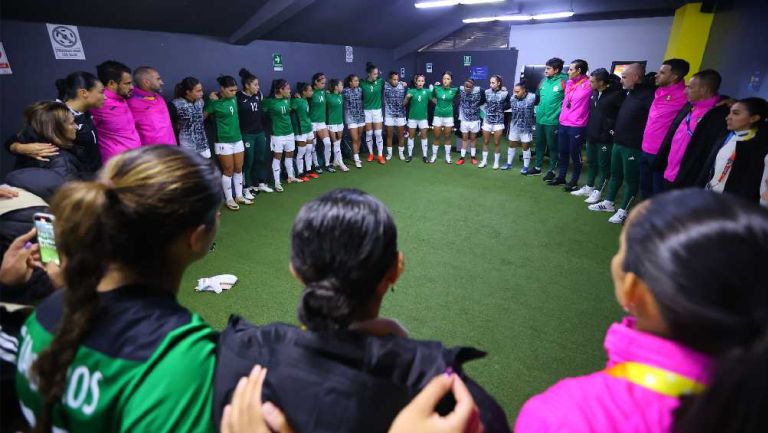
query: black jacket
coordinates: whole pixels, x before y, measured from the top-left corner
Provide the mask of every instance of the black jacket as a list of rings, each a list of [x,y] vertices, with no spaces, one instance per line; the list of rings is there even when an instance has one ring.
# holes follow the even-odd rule
[[[14,170],[30,168],[39,168],[51,170],[57,173],[68,181],[86,179],[93,176],[93,172],[87,172],[84,168],[76,153],[79,145],[75,145],[70,149],[59,148],[59,152],[57,156],[48,157],[49,161],[42,161],[23,155],[16,155]],[[44,142],[48,141],[43,139],[30,127],[26,127],[22,131],[8,139],[5,144],[10,149],[11,144],[15,142],[23,143]]]
[[[641,149],[643,136],[650,108],[654,98],[655,88],[643,84],[637,86],[633,89],[629,91],[624,91],[626,96],[619,109],[616,119],[614,134],[614,143],[637,149]]]
[[[73,113],[78,129],[73,150],[84,172],[89,174],[93,174],[101,168],[102,164],[101,156],[98,144],[97,133],[93,123],[92,115],[88,112],[80,113]]]
[[[594,143],[612,143],[613,137],[610,132],[614,130],[616,118],[619,109],[625,97],[625,93],[619,89],[613,86],[609,86],[606,90],[601,93],[593,90],[590,101],[591,105],[587,127],[587,141]]]
[[[714,107],[703,116],[697,125],[681,161],[679,171],[674,183],[670,187],[676,189],[690,187],[695,185],[713,149],[719,149],[728,133],[725,118],[729,112],[729,106]],[[654,163],[653,170],[662,173],[667,167],[669,154],[671,150],[672,140],[679,126],[690,112],[692,105],[688,102],[679,112],[673,121],[662,143]]]
[[[765,166],[765,159],[768,154],[768,128],[762,128],[754,138],[736,143],[736,156],[726,183],[724,192],[736,195],[755,203],[760,203],[760,189]],[[717,154],[726,142],[725,136],[710,154],[700,175],[696,182],[697,186],[705,186],[715,175],[714,171]]]
[[[263,391],[263,398],[274,403],[283,410],[296,432],[331,433],[356,432],[385,433],[400,410],[435,376],[441,374],[450,366],[465,380],[479,408],[486,432],[511,432],[505,413],[492,397],[463,373],[462,363],[482,357],[486,354],[471,348],[446,348],[438,342],[419,341],[395,336],[377,337],[355,332],[317,333],[282,324],[255,326],[236,316],[232,316],[227,327],[219,338],[214,395],[214,421],[219,425],[224,407],[230,402],[234,388],[241,377],[247,376],[254,365],[259,364],[269,369]],[[449,412],[455,403],[451,398],[444,399],[438,407],[439,413]]]

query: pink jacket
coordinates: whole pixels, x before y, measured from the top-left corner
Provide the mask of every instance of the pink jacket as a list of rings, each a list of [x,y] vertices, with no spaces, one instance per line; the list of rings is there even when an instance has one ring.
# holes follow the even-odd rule
[[[95,108],[90,110],[99,138],[98,142],[103,163],[105,163],[114,156],[124,152],[141,146],[141,142],[135,127],[133,116],[125,99],[109,89],[104,89],[105,100],[102,108]]]
[[[560,126],[583,127],[587,126],[590,108],[590,100],[592,91],[588,76],[583,75],[574,79],[569,79],[566,85],[565,94],[559,119]]]
[[[679,172],[680,166],[688,146],[698,124],[704,115],[713,108],[720,98],[719,94],[710,98],[692,103],[692,109],[688,116],[679,124],[673,136],[670,151],[667,162],[667,166],[664,172],[664,178],[669,182],[674,182]]]
[[[677,114],[687,102],[687,98],[685,94],[685,83],[682,81],[664,87],[660,87],[656,90],[654,99],[650,109],[643,137],[642,150],[647,153],[656,155],[673,121]]]
[[[621,378],[610,375],[605,370],[585,376],[570,378],[560,381],[543,393],[533,397],[524,405],[518,417],[515,428],[515,433],[664,433],[672,431],[673,411],[677,408],[679,400]],[[708,383],[713,365],[709,357],[685,347],[678,343],[634,329],[635,318],[627,318],[620,324],[612,324],[606,336],[605,345],[608,355],[607,369],[629,362],[641,363],[669,371],[704,384]]]
[[[176,145],[177,143],[166,102],[161,95],[135,88],[132,97],[127,100],[135,121],[136,128],[143,146],[157,144]]]

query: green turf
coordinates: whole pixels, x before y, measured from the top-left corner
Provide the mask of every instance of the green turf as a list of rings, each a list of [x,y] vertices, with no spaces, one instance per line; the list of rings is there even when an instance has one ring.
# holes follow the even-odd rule
[[[406,269],[394,292],[386,296],[381,314],[399,319],[409,329],[413,338],[439,340],[448,345],[469,345],[488,351],[489,357],[468,364],[467,371],[499,400],[512,421],[526,399],[564,377],[582,374],[602,368],[605,357],[601,344],[608,325],[620,316],[609,275],[609,261],[617,246],[619,227],[606,222],[610,214],[589,212],[581,199],[544,184],[540,176],[526,177],[519,175],[520,161],[507,173],[466,165],[424,164],[419,158],[408,164],[395,159],[384,166],[366,163],[361,170],[324,175],[308,184],[286,186],[285,193],[260,194],[253,205],[232,213],[225,209],[215,251],[187,271],[180,297],[183,303],[218,328],[223,328],[230,313],[239,313],[257,324],[278,321],[296,323],[295,309],[302,287],[288,274],[289,236],[292,221],[302,204],[333,188],[356,187],[375,195],[389,207],[398,225],[400,247],[406,258]],[[230,272],[241,278],[236,288],[219,295],[193,292],[195,278]]]

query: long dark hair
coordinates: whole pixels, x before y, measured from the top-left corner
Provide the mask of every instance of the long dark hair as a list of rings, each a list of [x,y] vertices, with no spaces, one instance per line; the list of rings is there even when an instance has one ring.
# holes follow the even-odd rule
[[[326,75],[322,72],[318,72],[312,75],[312,86],[314,87],[320,79],[322,77]]]
[[[275,98],[278,90],[284,87],[288,84],[287,80],[283,79],[274,79],[272,82],[270,89],[269,98]]]
[[[329,83],[330,92],[333,93],[340,82],[340,80],[334,78],[330,80]]]
[[[200,82],[197,78],[189,76],[183,79],[175,85],[174,92],[174,98],[185,98],[187,93],[188,92],[193,90]]]
[[[56,232],[57,246],[66,259],[63,271],[66,288],[64,292],[64,312],[50,347],[41,352],[32,368],[45,407],[35,427],[35,432],[51,431],[53,405],[61,401],[66,385],[67,372],[99,306],[97,287],[111,263],[117,263],[129,270],[148,279],[159,279],[168,266],[168,246],[184,232],[199,225],[214,226],[222,195],[219,171],[210,162],[180,148],[167,146],[149,146],[130,151],[114,157],[104,168],[96,181],[68,183],[59,190],[52,200],[51,209],[56,218]]]
[[[241,77],[241,81],[243,88],[250,84],[252,82],[258,79],[257,77],[245,68],[241,68],[239,72],[239,76]]]
[[[761,118],[752,126],[764,133],[768,131],[768,101],[762,98],[756,97],[749,97],[737,101],[737,103],[742,104],[750,115],[757,115]]]
[[[313,86],[308,83],[304,82],[297,82],[296,85],[295,94],[297,98],[303,98],[302,94],[303,94],[306,89],[311,87]]]
[[[336,189],[304,205],[293,223],[291,262],[293,268],[306,285],[298,308],[299,320],[312,331],[327,331],[344,329],[364,314],[379,285],[398,260],[397,230],[391,216],[384,204],[372,196],[356,189]]]
[[[236,81],[232,76],[225,75],[223,76],[219,76],[216,80],[219,85],[223,88],[227,88],[237,86],[237,82]]]
[[[351,82],[352,82],[354,78],[360,78],[355,74],[349,74],[344,80],[344,87],[346,88],[350,88],[351,86]]]
[[[88,72],[79,71],[71,73],[62,79],[57,79],[55,83],[58,99],[64,102],[77,98],[79,89],[84,89],[89,91],[95,87],[100,80],[94,75]]]

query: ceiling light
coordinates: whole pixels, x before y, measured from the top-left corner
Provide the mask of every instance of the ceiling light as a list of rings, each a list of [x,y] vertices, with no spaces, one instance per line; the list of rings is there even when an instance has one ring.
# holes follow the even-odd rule
[[[504,0],[435,0],[431,1],[427,1],[416,3],[413,5],[417,8],[431,8],[440,7],[455,6],[460,4],[469,5],[475,4],[496,3],[506,1]]]
[[[527,21],[532,19],[534,17],[527,15],[507,15],[505,16],[499,16],[495,17],[495,20],[502,21]]]
[[[548,13],[535,15],[534,14],[533,19],[538,20],[555,19],[562,18],[566,18],[570,17],[574,15],[574,12],[570,11],[566,12]]]
[[[463,22],[468,24],[473,23],[479,23],[495,21],[497,19],[494,17],[480,17],[476,18],[471,18],[463,19]]]
[[[542,20],[563,18],[567,18],[573,16],[575,12],[560,12],[556,13],[552,13],[533,15],[505,15],[489,17],[479,17],[463,19],[463,22],[468,24],[473,23],[480,23],[496,21],[519,21]]]

